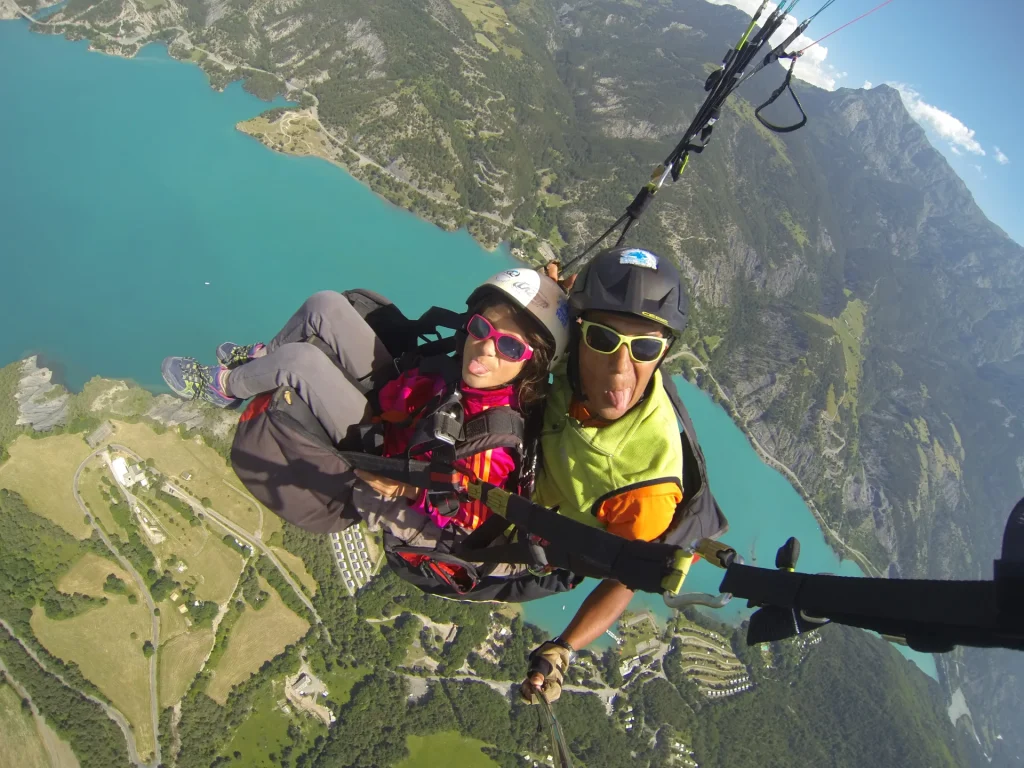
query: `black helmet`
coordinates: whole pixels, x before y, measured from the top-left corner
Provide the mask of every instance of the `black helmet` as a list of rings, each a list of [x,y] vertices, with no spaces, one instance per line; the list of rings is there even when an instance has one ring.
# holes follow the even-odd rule
[[[569,297],[570,308],[577,316],[588,310],[599,310],[632,314],[651,320],[681,335],[687,325],[689,300],[679,272],[673,263],[641,248],[617,247],[599,252],[582,271],[574,284]]]

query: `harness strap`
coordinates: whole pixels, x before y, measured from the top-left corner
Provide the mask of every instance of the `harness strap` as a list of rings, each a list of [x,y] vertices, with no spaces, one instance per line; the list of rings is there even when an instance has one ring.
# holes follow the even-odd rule
[[[476,552],[488,547],[511,527],[508,521],[498,515],[492,514],[479,526],[460,542],[459,549],[463,552]],[[484,562],[479,559],[474,562]]]
[[[472,417],[463,424],[462,440],[456,447],[456,457],[464,458],[484,450],[499,447],[514,448],[521,453],[525,440],[526,424],[522,416],[510,406],[497,406]]]
[[[441,376],[447,388],[451,388],[461,380],[461,364],[458,359],[445,354],[430,352],[432,345],[440,345],[432,348],[450,347],[450,351],[454,351],[455,345],[454,336],[434,342],[429,342],[418,348],[416,358],[410,361],[406,370],[415,366],[424,374]]]
[[[453,361],[452,354],[457,350],[459,338],[458,333],[465,325],[465,316],[447,308],[432,306],[416,320],[409,320],[391,303],[375,311],[393,310],[391,322],[401,324],[401,328],[393,328],[386,332],[372,323],[368,313],[365,318],[377,334],[383,339],[394,360],[375,369],[357,381],[365,391],[374,389],[413,367],[426,365],[437,365],[428,372],[443,374],[446,382],[457,381],[459,373],[457,360],[455,373],[451,372],[450,364],[444,364],[444,360]],[[317,344],[336,365],[341,365],[331,349],[324,344]],[[454,331],[456,335],[442,336],[442,329]],[[365,292],[354,291],[345,293],[352,299],[351,293],[361,294]]]
[[[1008,550],[996,564],[996,580],[982,582],[883,579],[806,574],[748,566],[735,562],[729,564],[719,590],[765,607],[793,620],[793,630],[777,637],[791,636],[827,620],[906,639],[916,651],[945,652],[958,645],[1024,650],[1024,615],[1018,599],[1024,584],[1024,554],[1020,550],[1024,537],[1024,500],[1013,511],[1004,541]],[[678,591],[692,552],[682,547],[655,542],[629,541],[563,516],[485,482],[470,483],[467,494],[491,507],[492,514],[476,541],[470,537],[453,547],[453,556],[478,563],[506,562],[548,566],[569,571],[580,577],[613,578],[632,590],[649,592]],[[498,518],[543,541],[484,548],[476,546],[494,538]],[[357,454],[360,463],[393,461]]]
[[[478,562],[503,562],[564,569],[579,575],[601,579],[614,578],[633,590],[659,592],[664,588],[662,583],[675,560],[680,547],[654,542],[631,541],[567,517],[485,482],[470,483],[467,490],[470,497],[481,501],[491,509],[492,517],[499,516],[520,530],[520,540],[514,544],[466,552],[464,542],[458,549],[461,557]],[[523,534],[533,536],[544,541],[531,541]]]
[[[788,55],[792,62],[781,85],[773,91],[769,98],[755,110],[755,116],[764,127],[776,133],[786,133],[794,131],[806,124],[808,118],[796,94],[792,89],[791,82],[793,73],[799,54]],[[787,126],[779,126],[769,121],[761,115],[761,111],[776,101],[781,94],[787,89],[801,114],[801,118],[797,123]]]

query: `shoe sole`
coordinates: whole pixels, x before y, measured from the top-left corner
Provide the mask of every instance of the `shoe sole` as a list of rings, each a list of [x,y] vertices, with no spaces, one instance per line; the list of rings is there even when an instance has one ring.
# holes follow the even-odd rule
[[[219,363],[222,365],[228,366],[230,362],[230,357],[227,351],[239,345],[229,342],[225,342],[217,347],[216,353],[216,357]]]
[[[176,395],[180,397],[188,398],[183,392],[184,388],[184,382],[172,376],[171,372],[173,369],[174,361],[185,359],[180,357],[168,357],[162,362],[161,369],[162,377],[169,389]]]

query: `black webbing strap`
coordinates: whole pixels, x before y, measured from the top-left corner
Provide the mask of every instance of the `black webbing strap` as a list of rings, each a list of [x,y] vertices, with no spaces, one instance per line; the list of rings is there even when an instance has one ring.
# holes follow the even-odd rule
[[[463,328],[466,320],[465,315],[443,307],[431,306],[416,320],[407,320],[398,308],[379,295],[362,289],[357,289],[344,294],[352,301],[358,303],[361,297],[368,296],[371,304],[387,303],[365,314],[363,310],[357,308],[387,347],[393,358],[392,362],[380,366],[358,380],[373,389],[379,387],[399,374],[419,364],[425,359],[450,357],[457,347],[458,341],[457,332]],[[348,375],[333,351],[324,345],[320,348]],[[370,318],[376,312],[386,312],[390,316],[376,324]],[[442,336],[442,329],[455,331],[456,335]]]
[[[492,447],[515,445],[521,448],[525,439],[525,421],[521,415],[511,407],[499,406],[482,412],[466,420],[463,425],[461,442],[457,447],[456,456],[462,458]],[[493,436],[493,441],[486,439]]]
[[[470,498],[479,498],[493,512],[479,529],[454,547],[453,554],[473,563],[507,563],[564,569],[578,575],[601,579],[613,578],[633,590],[660,593],[663,581],[679,548],[673,545],[640,541],[630,541],[577,521],[486,483],[475,483],[470,488]],[[388,478],[441,492],[452,489],[453,476],[437,472],[430,462],[372,456],[356,452],[338,452],[350,465]],[[516,526],[520,540],[506,545],[487,546],[510,526]],[[474,496],[474,488],[481,492]]]
[[[776,133],[786,133],[794,131],[806,124],[808,118],[799,100],[791,86],[791,79],[798,56],[794,55],[786,75],[781,85],[775,89],[766,101],[755,109],[755,116],[764,127]],[[801,118],[797,123],[787,126],[779,126],[769,121],[761,115],[761,111],[776,101],[781,94],[787,89],[801,114]]]
[[[454,490],[454,476],[449,470],[447,473],[439,469],[437,465],[431,462],[398,457],[383,457],[361,452],[337,451],[337,455],[347,462],[350,468],[363,470],[390,479],[434,492],[449,492]]]
[[[414,321],[412,328],[413,332],[409,348],[404,356],[409,356],[417,365],[426,359],[447,359],[454,360],[452,353],[457,351],[459,343],[459,332],[465,327],[466,316],[443,307],[431,306],[418,320]],[[442,329],[455,332],[447,336],[442,335]]]
[[[464,425],[464,440],[469,440],[478,438],[488,434],[510,434],[523,438],[525,431],[525,420],[511,407],[503,406],[489,409],[470,418]]]
[[[508,521],[499,515],[490,514],[487,519],[458,544],[462,551],[477,551],[488,547],[512,527]]]
[[[756,604],[791,609],[844,624],[904,638],[917,650],[939,652],[950,650],[954,645],[1024,649],[1024,613],[1018,607],[1014,613],[1000,610],[996,582],[907,580],[803,574],[734,564],[728,569],[720,587],[721,591],[749,600]]]
[[[455,336],[450,336],[437,339],[420,344],[415,350],[415,356],[419,359],[437,356],[446,356],[455,351],[457,345]]]
[[[657,593],[662,592],[662,581],[670,570],[673,559],[680,548],[669,544],[627,540],[606,531],[566,517],[515,494],[511,494],[487,483],[470,485],[470,497],[478,497],[492,510],[492,517],[500,516],[519,530],[519,541],[509,545],[466,551],[464,541],[459,549],[459,556],[475,562],[501,562],[545,566],[568,570],[578,575],[601,579],[613,578],[633,590]],[[530,540],[529,535],[543,541]]]
[[[423,374],[440,376],[444,382],[447,390],[455,391],[457,384],[461,379],[461,363],[459,359],[445,354],[433,354],[421,357],[418,353],[405,369],[416,367]],[[427,403],[425,407],[437,407],[441,400],[432,400]],[[440,343],[454,342],[453,338],[440,339]],[[436,342],[431,342],[419,348],[424,350]]]

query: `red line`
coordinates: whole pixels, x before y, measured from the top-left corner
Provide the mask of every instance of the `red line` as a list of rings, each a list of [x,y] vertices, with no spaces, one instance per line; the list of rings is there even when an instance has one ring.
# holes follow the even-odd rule
[[[796,53],[797,56],[802,55],[805,51],[821,42],[836,33],[871,14],[893,1],[891,0],[886,0],[879,5],[858,17],[841,26],[810,44]]]

